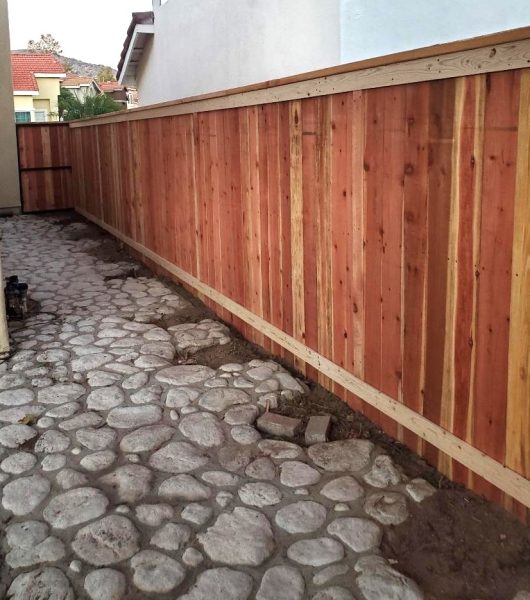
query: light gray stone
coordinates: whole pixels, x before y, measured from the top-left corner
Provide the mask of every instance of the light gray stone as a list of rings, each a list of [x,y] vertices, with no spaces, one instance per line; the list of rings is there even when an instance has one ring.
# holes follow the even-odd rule
[[[77,429],[89,427],[97,427],[103,423],[104,419],[98,413],[94,412],[85,412],[80,414],[76,415],[70,419],[63,421],[59,424],[59,428],[65,431],[73,431]]]
[[[146,504],[138,505],[135,510],[137,519],[142,523],[149,526],[154,527],[160,526],[163,522],[172,518],[174,513],[173,507],[168,504],[162,503],[157,504]]]
[[[221,466],[229,471],[235,472],[244,469],[250,462],[252,455],[252,449],[248,446],[243,446],[235,444],[231,445],[226,445],[220,448],[217,452],[217,458]]]
[[[6,536],[7,542],[11,548],[17,548],[17,547],[26,549],[35,546],[46,539],[48,536],[49,527],[44,523],[39,521],[26,521],[21,523],[13,523],[6,528]]]
[[[150,544],[169,551],[176,551],[180,549],[190,540],[192,533],[191,529],[188,525],[171,523],[167,523],[153,535],[150,541]]]
[[[29,514],[43,502],[49,494],[51,488],[48,480],[39,475],[33,475],[28,477],[18,478],[4,486],[2,500],[2,506],[7,510],[18,516]]]
[[[206,410],[213,412],[222,412],[235,405],[246,404],[250,402],[250,398],[248,394],[242,390],[230,388],[218,388],[216,389],[212,389],[203,394],[199,400],[199,405]]]
[[[323,416],[311,416],[308,422],[304,433],[306,445],[311,445],[317,443],[323,443],[328,441],[328,436],[331,425],[331,415],[325,415]]]
[[[157,356],[169,361],[173,359],[175,355],[175,348],[171,343],[162,341],[155,341],[144,344],[140,347],[140,351],[142,354],[151,355]]]
[[[255,483],[246,483],[239,491],[239,497],[244,504],[260,507],[277,505],[281,501],[282,497],[281,491],[273,485],[268,483],[259,482]]]
[[[83,561],[95,566],[105,566],[115,564],[127,559],[136,554],[139,548],[139,533],[129,519],[120,515],[111,515],[89,524],[78,531],[72,543],[72,549]]]
[[[258,416],[259,414],[259,410],[256,405],[249,404],[247,405],[242,405],[233,407],[227,410],[224,416],[224,421],[230,425],[252,425]]]
[[[48,454],[63,452],[69,447],[70,443],[69,437],[63,433],[55,430],[48,430],[40,436],[36,443],[34,448],[36,453],[50,453]]]
[[[122,390],[117,386],[108,386],[110,387],[99,388],[93,391],[88,395],[87,402],[87,408],[91,410],[102,411],[110,410],[122,404],[125,398]]]
[[[225,439],[222,427],[219,421],[213,414],[199,412],[183,417],[179,424],[179,429],[184,436],[202,447],[209,448],[222,445]]]
[[[310,533],[316,531],[324,524],[327,514],[326,508],[322,505],[313,501],[300,501],[288,505],[278,510],[275,516],[276,524],[282,529],[292,534],[299,533]]]
[[[11,600],[74,600],[74,593],[66,576],[59,569],[51,567],[45,567],[26,573],[22,573],[15,578],[8,589],[7,598]]]
[[[303,393],[303,388],[299,382],[293,377],[289,373],[283,372],[279,372],[274,375],[279,382],[281,387],[285,390],[289,390],[294,392]]]
[[[55,471],[63,468],[66,464],[67,460],[65,454],[49,454],[42,459],[41,463],[41,467],[43,471],[48,472]]]
[[[188,442],[171,442],[151,455],[149,459],[149,465],[158,470],[176,474],[194,471],[204,465],[209,461],[208,456]]]
[[[121,384],[123,389],[128,390],[134,390],[143,387],[147,383],[148,379],[148,374],[144,372],[139,372],[126,377]]]
[[[198,566],[204,561],[204,557],[199,551],[194,548],[189,547],[185,550],[182,556],[182,560],[185,565],[193,568]]]
[[[241,478],[237,475],[223,471],[209,471],[202,474],[201,477],[203,480],[212,485],[220,487],[230,487],[235,486],[240,484]]]
[[[384,525],[397,525],[405,521],[408,515],[406,499],[403,495],[396,492],[382,492],[369,495],[364,504],[364,509],[367,514]]]
[[[150,386],[143,388],[139,390],[130,396],[131,401],[135,404],[155,404],[159,403],[163,390],[161,385],[155,384]]]
[[[385,455],[380,455],[375,458],[372,467],[369,472],[365,474],[363,478],[365,482],[374,487],[383,488],[393,485],[398,485],[401,481],[402,477],[400,471],[395,466],[389,456]]]
[[[337,562],[343,559],[344,555],[344,548],[340,543],[330,538],[322,537],[323,538],[301,540],[293,544],[288,548],[287,553],[288,558],[300,564],[317,567]]]
[[[107,417],[107,424],[111,427],[121,429],[131,429],[154,424],[160,421],[162,417],[162,412],[160,407],[156,406],[144,405],[146,406],[124,407],[114,408],[109,413]]]
[[[297,445],[293,443],[280,440],[263,440],[258,443],[258,448],[264,455],[269,456],[274,459],[293,459],[303,455],[303,450]]]
[[[201,383],[215,375],[215,371],[207,367],[199,365],[180,365],[178,366],[174,366],[163,369],[156,374],[156,379],[161,382],[177,386],[183,386]]]
[[[124,436],[120,443],[120,449],[125,452],[137,453],[156,450],[166,442],[171,439],[175,431],[172,427],[160,424],[140,428]]]
[[[55,537],[47,537],[45,540],[31,547],[23,548],[15,548],[6,555],[5,561],[11,569],[15,569],[35,566],[42,563],[48,563],[58,561],[65,557],[65,547],[62,541]]]
[[[328,471],[358,471],[368,466],[373,446],[371,442],[364,440],[342,440],[338,441],[314,445],[308,448],[308,454],[315,464]]]
[[[429,483],[425,480],[421,478],[417,478],[412,480],[405,486],[406,490],[414,501],[418,503],[431,496],[436,492],[436,489]]]
[[[37,362],[44,363],[60,363],[65,361],[69,359],[70,355],[68,351],[57,349],[51,349],[39,354],[36,358]]]
[[[71,370],[83,373],[96,369],[112,361],[114,357],[112,354],[104,353],[97,353],[85,355],[73,360],[71,364]]]
[[[17,424],[29,415],[34,415],[32,416],[37,417],[44,412],[45,408],[39,405],[33,404],[30,406],[24,406],[11,408],[0,411],[0,423],[6,423]]]
[[[182,566],[174,559],[159,552],[152,550],[143,550],[133,557],[130,564],[133,571],[133,582],[136,587],[142,591],[148,593],[168,593],[183,581],[185,576],[185,572]]]
[[[116,498],[119,502],[123,502],[133,504],[137,502],[149,493],[151,488],[152,472],[147,468],[141,465],[132,464],[119,467],[111,473],[104,475],[97,480],[105,486],[112,488]]]
[[[35,456],[27,452],[18,452],[7,457],[0,463],[0,467],[4,472],[12,474],[20,474],[31,470],[35,465],[37,461]]]
[[[86,456],[81,459],[80,464],[86,470],[94,472],[104,470],[111,466],[116,461],[116,454],[110,450],[102,450],[104,451],[95,452]]]
[[[88,385],[92,387],[100,387],[111,386],[121,380],[121,376],[117,374],[104,371],[95,370],[88,373]]]
[[[24,388],[20,388],[18,389],[12,389],[0,392],[0,404],[6,406],[18,406],[25,405],[33,401],[34,395],[31,389]]]
[[[107,426],[99,428],[89,427],[80,429],[76,431],[76,438],[79,443],[85,447],[93,451],[103,450],[114,444],[117,437],[116,432]]]
[[[377,524],[370,520],[361,518],[340,518],[334,520],[327,528],[327,532],[331,535],[338,537],[343,543],[357,553],[372,551],[378,548],[381,542],[382,536],[382,530]]]
[[[59,383],[38,391],[38,402],[45,404],[56,404],[58,405],[77,400],[79,398],[85,393],[85,389],[82,385],[75,383]]]
[[[108,568],[103,568],[92,571],[85,577],[84,584],[84,588],[90,600],[121,600],[125,597],[126,587],[126,578],[121,572]]]
[[[181,596],[180,600],[211,600],[215,599],[232,600],[247,600],[250,596],[253,584],[253,580],[248,574],[238,571],[226,568],[217,568],[207,570],[199,575],[196,582],[185,595]]]
[[[261,513],[247,508],[237,507],[230,513],[224,513],[219,516],[214,524],[204,533],[198,534],[197,538],[210,558],[215,561],[231,565],[242,565],[257,566],[263,563],[272,553],[274,546],[272,528],[267,518]]]
[[[167,393],[165,402],[167,407],[180,409],[188,405],[194,401],[199,397],[200,393],[199,391],[192,388],[186,387],[182,387],[175,389],[170,389]]]
[[[343,476],[329,482],[321,489],[320,493],[327,498],[336,502],[352,502],[364,496],[364,488],[358,483],[356,479],[351,476]]]
[[[0,376],[0,389],[3,390],[18,387],[23,385],[26,381],[25,377],[21,374],[10,373]]]
[[[361,574],[357,579],[356,583],[360,590],[365,600],[379,600],[382,598],[390,598],[397,600],[423,600],[423,594],[414,581],[398,572],[394,569],[380,556],[367,556],[359,558],[355,566],[355,570]]]
[[[170,498],[174,500],[184,501],[198,501],[205,500],[211,497],[211,489],[197,480],[193,476],[186,474],[181,474],[169,478],[162,482],[158,491],[159,495],[165,498]]]
[[[66,490],[80,486],[85,485],[88,481],[87,477],[83,474],[73,469],[68,468],[59,472],[56,477],[57,482],[61,488]]]
[[[201,526],[205,524],[210,518],[213,512],[210,506],[198,503],[190,503],[182,510],[181,514],[181,518],[196,525]]]
[[[321,477],[320,473],[312,467],[299,461],[286,461],[280,465],[280,480],[282,484],[291,487],[304,487],[318,483]]]
[[[104,514],[108,505],[108,499],[96,488],[85,487],[71,490],[56,496],[51,500],[43,512],[43,518],[53,527],[59,529],[65,529],[88,521],[96,518]]]
[[[254,479],[267,480],[271,480],[275,478],[276,474],[276,468],[273,462],[267,457],[258,458],[248,465],[245,471],[246,475]]]
[[[282,415],[270,412],[266,412],[256,420],[256,425],[259,430],[275,436],[293,438],[301,428],[302,424],[301,419],[297,419]]]
[[[0,428],[0,445],[12,449],[17,448],[32,439],[37,435],[37,431],[27,425],[16,423]]]
[[[276,566],[267,570],[264,574],[262,578],[261,584],[256,596],[256,600],[301,600],[304,596],[305,585],[303,577],[299,571],[293,567],[287,566]]]
[[[67,402],[67,403],[55,406],[52,408],[46,411],[45,416],[55,418],[67,419],[71,417],[77,413],[81,409],[81,405],[77,402]],[[32,405],[32,411],[34,408]]]

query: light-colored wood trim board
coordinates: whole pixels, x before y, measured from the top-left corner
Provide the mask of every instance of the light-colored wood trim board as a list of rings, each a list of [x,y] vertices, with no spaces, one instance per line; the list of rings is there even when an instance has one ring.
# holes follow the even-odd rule
[[[530,63],[530,38],[518,41],[494,45],[440,55],[359,69],[352,70],[289,83],[280,83],[273,87],[243,91],[234,91],[225,95],[179,101],[105,115],[91,119],[71,122],[70,127],[74,128],[187,114],[302,99],[353,91],[458,77],[523,68],[528,67]]]
[[[275,342],[309,365],[316,369],[363,400],[474,472],[526,506],[530,508],[530,481],[515,472],[429,420],[366,383],[248,310],[132,239],[80,208],[75,208],[79,213],[158,265],[181,281],[190,286]]]

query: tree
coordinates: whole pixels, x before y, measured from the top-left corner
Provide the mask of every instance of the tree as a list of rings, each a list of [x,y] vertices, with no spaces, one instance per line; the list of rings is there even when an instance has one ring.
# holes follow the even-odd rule
[[[55,54],[57,55],[62,53],[62,49],[59,42],[50,34],[41,34],[40,39],[36,41],[32,40],[28,41],[27,49],[32,52],[43,52]]]
[[[71,98],[65,94],[62,116],[64,121],[70,121],[85,118],[93,117],[99,115],[121,110],[123,108],[109,96],[102,94],[95,96],[88,96],[82,101],[78,99],[70,93]],[[59,99],[62,100],[60,95]]]
[[[97,77],[97,81],[100,82],[115,81],[115,75],[113,70],[109,67],[104,67],[98,72]]]
[[[58,104],[59,120],[66,120],[65,117],[74,106],[75,104],[76,98],[73,94],[69,89],[62,88],[58,97]]]

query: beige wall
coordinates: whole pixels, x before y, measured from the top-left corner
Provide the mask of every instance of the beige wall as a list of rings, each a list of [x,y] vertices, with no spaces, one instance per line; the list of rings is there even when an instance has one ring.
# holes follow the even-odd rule
[[[7,0],[0,0],[0,154],[1,158],[0,163],[0,213],[18,212],[20,208],[20,199],[16,142],[12,88],[10,52]]]
[[[48,120],[58,120],[58,97],[60,93],[60,78],[37,78],[37,82],[39,90],[39,96],[34,98],[34,100],[49,100],[49,109],[50,113],[48,116]],[[35,108],[39,107],[34,103]]]

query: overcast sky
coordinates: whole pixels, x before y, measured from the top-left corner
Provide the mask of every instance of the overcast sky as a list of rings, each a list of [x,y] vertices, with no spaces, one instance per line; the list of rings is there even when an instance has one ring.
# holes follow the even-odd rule
[[[98,63],[116,67],[118,62],[132,12],[152,10],[152,0],[90,0],[83,2],[72,0],[8,0],[10,25],[11,49],[24,49],[29,39],[39,39],[41,34],[51,33],[60,43],[65,56],[93,63]]]

